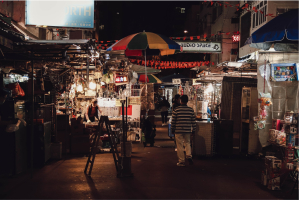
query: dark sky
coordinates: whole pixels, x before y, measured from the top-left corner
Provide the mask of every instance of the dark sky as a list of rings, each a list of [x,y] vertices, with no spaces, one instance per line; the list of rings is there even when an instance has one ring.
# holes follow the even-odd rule
[[[100,25],[104,24],[104,29],[99,32],[99,40],[119,40],[129,35],[143,31],[156,33],[164,35],[168,37],[179,37],[184,35],[185,18],[189,8],[193,5],[201,4],[200,1],[146,1],[133,2],[135,1],[125,2],[106,1],[102,2],[98,2],[98,6],[100,13],[100,17],[99,19]],[[161,60],[192,61],[202,60],[203,54],[188,54],[178,54],[161,57]],[[195,72],[184,69],[167,69],[158,74],[157,77],[162,77],[170,74],[177,73],[183,74],[188,77]],[[186,13],[182,14],[176,11],[176,7],[181,7],[186,8]]]
[[[162,34],[169,37],[174,35],[174,28],[178,26],[183,26],[184,21],[179,21],[180,16],[176,16],[179,18],[174,19],[173,15],[176,7],[186,7],[187,10],[192,4],[198,4],[201,2],[195,1],[140,1],[136,2],[132,1],[126,2],[108,1],[110,2],[100,2],[99,8],[101,15],[99,21],[104,24],[105,28],[102,32],[103,39],[111,40],[116,39],[112,36],[124,38],[126,36],[134,33],[141,32],[144,30],[147,32],[152,32]]]

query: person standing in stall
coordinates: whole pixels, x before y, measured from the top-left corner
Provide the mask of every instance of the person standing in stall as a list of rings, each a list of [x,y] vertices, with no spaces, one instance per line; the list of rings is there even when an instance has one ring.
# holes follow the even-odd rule
[[[92,100],[92,104],[88,105],[86,109],[85,117],[85,121],[90,122],[94,122],[95,120],[95,116],[99,121],[99,113],[103,113],[102,112],[97,104],[97,99],[93,99],[95,100]]]

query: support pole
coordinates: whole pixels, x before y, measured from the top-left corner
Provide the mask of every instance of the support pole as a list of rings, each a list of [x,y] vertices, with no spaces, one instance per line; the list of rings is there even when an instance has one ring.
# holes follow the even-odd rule
[[[128,97],[126,97],[126,120],[125,133],[125,139],[124,137],[125,141],[126,143],[127,141],[127,129],[128,125],[127,120],[127,113],[128,101]]]
[[[126,156],[126,147],[125,149],[126,145],[125,147],[126,140],[125,133],[125,127],[124,112],[124,101],[122,101],[122,115],[123,129],[123,145],[122,145],[124,157]]]
[[[31,98],[32,102],[31,107],[31,164],[30,162],[31,170],[31,179],[33,176],[33,158],[34,136],[34,65],[33,60],[31,60],[32,70],[31,74],[32,82],[32,86],[31,84],[32,90],[32,94]]]
[[[89,87],[89,59],[87,56],[86,69],[86,75],[87,83],[87,87]],[[88,50],[88,45],[87,47],[87,52]],[[84,89],[84,88],[83,87],[83,89]]]
[[[146,50],[144,50],[145,60],[145,85],[146,89],[145,87],[146,91],[146,94],[145,92],[146,98],[146,118],[148,115],[148,102],[147,95],[148,97],[147,93],[148,95],[147,81],[147,73],[146,58]]]

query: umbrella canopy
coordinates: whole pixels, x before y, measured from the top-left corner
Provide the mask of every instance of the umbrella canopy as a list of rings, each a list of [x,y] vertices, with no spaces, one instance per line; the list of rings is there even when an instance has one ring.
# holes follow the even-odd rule
[[[147,75],[147,84],[148,83],[162,83],[162,81],[158,78],[152,74],[151,75]],[[139,76],[139,82],[146,82],[145,78],[146,76],[146,75],[143,74]]]
[[[142,54],[142,50],[150,49],[154,49],[159,50],[161,55],[167,55],[174,54],[176,50],[180,50],[180,45],[175,42],[167,37],[162,35],[150,32],[139,32],[141,33],[136,33],[128,36],[120,40],[108,48],[107,51],[120,50],[125,50],[125,54],[128,56],[141,56]]]
[[[294,48],[294,45],[298,47],[297,41],[299,40],[298,23],[298,9],[293,9],[276,17],[270,21],[253,33],[252,33],[251,37],[248,42],[252,44],[249,46],[261,49],[268,50],[274,42],[274,50],[284,50],[288,46],[292,46],[288,48]]]
[[[140,65],[132,65],[131,70],[134,71],[139,74],[145,74],[145,67]],[[147,74],[156,74],[161,72],[161,70],[156,69],[149,67],[147,67],[146,70],[147,70]]]

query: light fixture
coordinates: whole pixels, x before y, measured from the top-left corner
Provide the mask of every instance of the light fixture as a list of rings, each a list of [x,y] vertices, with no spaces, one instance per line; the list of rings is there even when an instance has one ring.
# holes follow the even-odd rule
[[[96,88],[96,83],[94,81],[90,81],[89,83],[89,87],[92,91],[93,90]]]
[[[213,91],[213,87],[212,84],[209,84],[206,90],[205,89],[205,93],[209,93]]]
[[[184,30],[184,33],[188,33],[188,31],[186,30]]]
[[[78,84],[80,85],[77,85],[77,92],[82,92],[83,90],[82,84]]]

